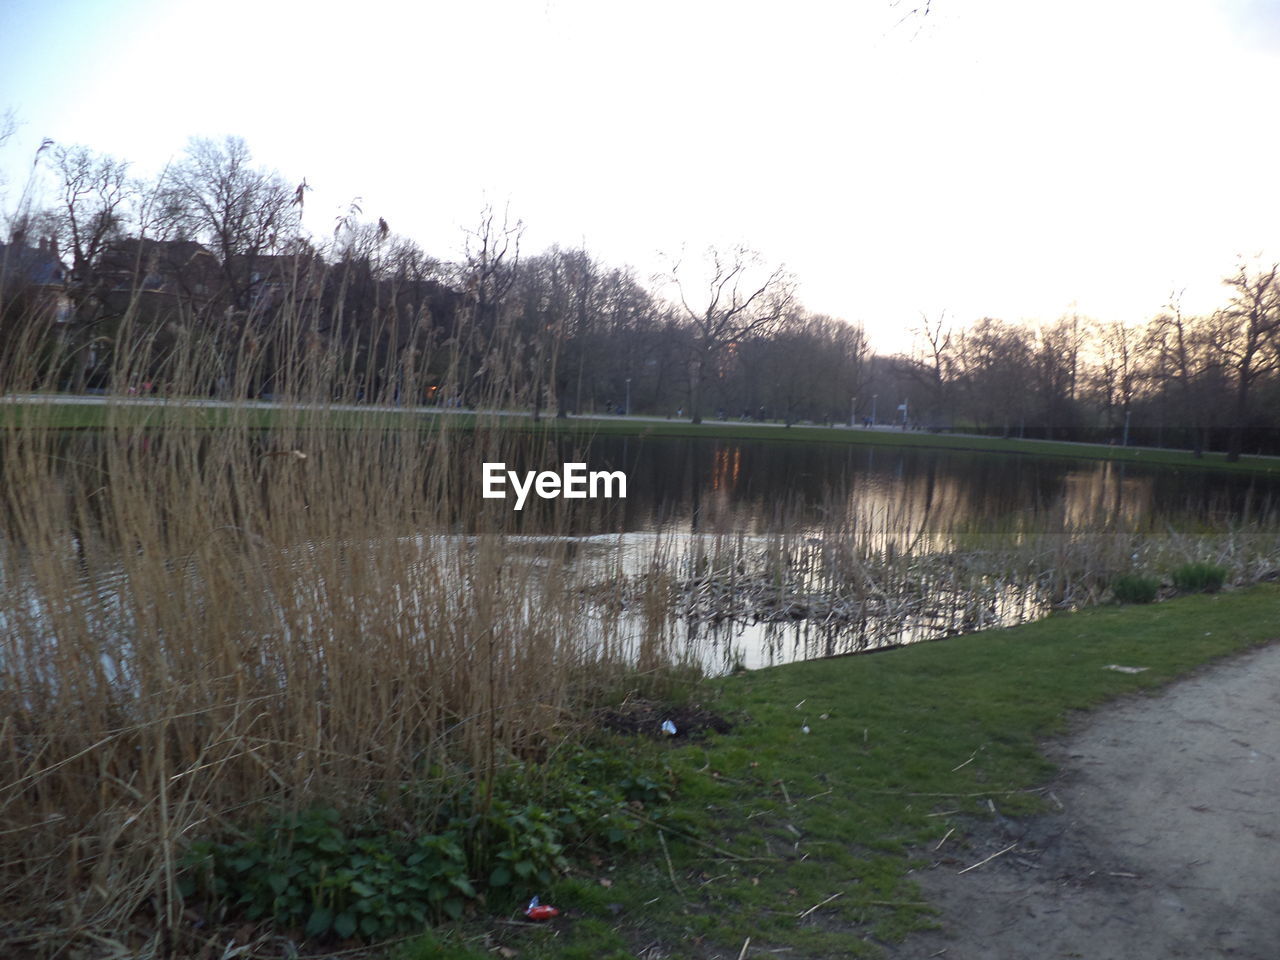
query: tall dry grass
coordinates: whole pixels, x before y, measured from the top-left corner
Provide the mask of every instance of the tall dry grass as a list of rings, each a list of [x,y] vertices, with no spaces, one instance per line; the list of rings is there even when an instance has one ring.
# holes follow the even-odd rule
[[[394,413],[364,418],[334,412],[332,398],[361,396],[375,404],[460,391],[450,346],[390,351],[379,370],[351,355],[337,335],[320,342],[306,332],[318,319],[288,308],[276,317],[250,316],[220,335],[180,312],[157,313],[139,296],[111,332],[108,423],[92,432],[47,429],[53,409],[5,403],[0,414],[0,955],[54,954],[74,944],[98,953],[145,956],[173,950],[184,906],[177,887],[181,851],[193,838],[231,831],[269,806],[303,805],[317,799],[354,811],[375,802],[390,812],[409,795],[441,801],[465,781],[483,786],[514,759],[544,756],[570,733],[578,709],[637,663],[615,624],[585,617],[566,542],[549,536],[516,551],[512,534],[564,530],[567,516],[534,503],[517,518],[507,503],[480,500],[480,464],[486,460],[540,460],[548,441],[497,430],[482,417],[460,430],[447,416]],[[7,391],[54,388],[86,349],[36,310],[15,318],[0,379]],[[493,338],[485,406],[526,401],[518,376],[520,343]],[[232,402],[215,427],[200,426],[191,405],[214,389]],[[282,405],[265,428],[248,398],[269,381]],[[170,400],[139,423],[139,384],[160,383]],[[644,667],[662,667],[649,644]]]

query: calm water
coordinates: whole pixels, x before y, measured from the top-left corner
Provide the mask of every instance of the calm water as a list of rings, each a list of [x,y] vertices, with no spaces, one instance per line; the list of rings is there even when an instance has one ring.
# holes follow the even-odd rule
[[[603,438],[584,451],[562,450],[567,459],[585,459],[591,469],[622,469],[628,476],[628,499],[569,512],[569,531],[581,537],[581,562],[633,573],[644,570],[659,542],[688,560],[680,598],[686,640],[701,646],[700,660],[714,671],[845,653],[1037,618],[1055,605],[1078,603],[1037,585],[985,582],[982,597],[951,595],[938,576],[897,574],[891,597],[864,596],[834,608],[815,581],[827,547],[853,539],[897,555],[946,557],[965,545],[1048,533],[1062,541],[1133,541],[1129,534],[1148,534],[1154,541],[1180,531],[1186,534],[1274,525],[1274,509],[1280,505],[1280,478],[1097,462],[931,450],[827,444]],[[777,600],[765,589],[765,602],[737,604],[724,600],[715,577],[706,577],[692,560],[717,552],[752,561],[776,550],[783,534],[801,554],[784,596]],[[525,529],[536,534],[543,526],[531,516]]]
[[[1084,531],[1187,529],[1258,517],[1280,504],[1280,479],[1209,471],[1145,467],[1129,464],[931,450],[830,444],[611,438],[599,438],[585,451],[563,448],[561,457],[586,459],[590,469],[621,469],[628,475],[628,500],[592,509],[574,509],[578,533],[681,531],[763,533],[821,527],[848,521],[865,526],[897,526],[905,534],[984,530],[1004,531],[1035,518],[1059,517],[1067,527]],[[526,467],[555,468],[559,464],[543,462]]]
[[[535,560],[543,543],[569,538],[578,572],[611,600],[584,612],[607,629],[642,640],[654,632],[653,621],[636,614],[640,589],[657,566],[671,579],[670,642],[685,645],[711,671],[846,653],[1032,619],[1053,606],[1084,602],[1051,582],[1055,557],[1044,559],[1044,576],[981,574],[979,585],[958,588],[947,567],[984,538],[1005,544],[1048,533],[1062,541],[1110,539],[1118,542],[1135,533],[1167,538],[1170,533],[1266,527],[1273,549],[1280,478],[1072,460],[836,444],[608,437],[583,448],[530,441],[530,451],[507,465],[513,469],[558,469],[563,461],[585,461],[591,470],[624,470],[629,482],[625,501],[561,501],[513,515],[510,501],[483,501],[482,510],[516,523],[512,560]],[[468,535],[488,524],[461,516],[454,531],[423,531],[424,557],[467,541]],[[66,462],[90,461],[104,437],[85,432],[67,439]],[[462,463],[459,483],[481,485],[481,464]],[[114,590],[109,575],[97,581],[98,590]]]

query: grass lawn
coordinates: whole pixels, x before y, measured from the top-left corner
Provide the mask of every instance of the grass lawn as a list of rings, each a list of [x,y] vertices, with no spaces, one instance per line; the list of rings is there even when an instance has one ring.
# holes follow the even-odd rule
[[[684,746],[619,741],[619,750],[660,751],[676,789],[674,807],[661,818],[665,850],[652,827],[640,856],[591,864],[541,894],[565,913],[544,926],[504,924],[488,929],[489,946],[525,958],[624,958],[656,943],[667,957],[736,957],[749,936],[753,955],[804,958],[874,957],[883,942],[934,922],[908,871],[921,844],[935,843],[964,817],[988,812],[988,800],[1005,815],[1029,814],[1042,807],[1038,786],[1054,772],[1037,748],[1038,738],[1061,731],[1070,712],[1156,687],[1217,657],[1280,637],[1280,587],[1269,584],[1226,594],[1189,596],[1152,606],[1105,607],[1056,616],[1028,625],[873,654],[789,665],[714,681],[699,696],[738,724],[730,734]],[[460,930],[452,956],[494,956],[479,949],[478,931]],[[396,957],[449,956],[424,942],[399,948]],[[1133,675],[1104,669],[1114,663],[1150,668]]]
[[[136,428],[176,425],[200,428],[219,428],[234,422],[262,429],[301,422],[336,429],[404,429],[407,416],[414,425],[429,431],[446,423],[456,429],[469,429],[481,424],[515,430],[537,430],[581,436],[628,436],[752,440],[929,448],[1077,459],[1106,460],[1175,467],[1280,475],[1280,458],[1248,456],[1230,464],[1223,453],[1208,453],[1200,459],[1182,450],[1130,447],[945,434],[770,424],[705,422],[697,426],[687,421],[576,417],[562,420],[547,416],[536,423],[526,416],[481,414],[459,411],[423,414],[390,409],[297,411],[273,409],[252,404],[239,408],[145,405],[126,400],[95,404],[24,404],[0,411],[0,425],[62,429],[90,429],[110,426]]]
[[[989,452],[1075,459],[1110,460],[1137,463],[1280,475],[1280,458],[1244,457],[1237,463],[1229,463],[1224,453],[1209,453],[1198,459],[1188,452],[1170,449],[1143,448],[946,434],[804,426],[785,427],[777,424],[749,424],[706,422],[698,426],[685,422],[601,420],[583,418],[569,421],[566,429],[605,435],[696,437],[731,439],[910,447]]]

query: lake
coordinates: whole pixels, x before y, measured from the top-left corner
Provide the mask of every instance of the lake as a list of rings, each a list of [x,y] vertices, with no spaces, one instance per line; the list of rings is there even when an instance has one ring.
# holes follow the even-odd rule
[[[566,461],[584,461],[590,470],[622,470],[627,476],[627,499],[538,501],[517,514],[506,501],[480,499],[482,446],[465,439],[453,458],[449,483],[461,490],[426,527],[401,520],[365,541],[359,512],[342,522],[357,535],[340,544],[345,558],[329,576],[346,577],[354,558],[394,536],[414,569],[460,569],[456,559],[498,530],[511,564],[570,572],[581,614],[603,649],[651,650],[657,640],[665,655],[690,658],[712,672],[869,650],[1008,624],[1103,600],[1115,575],[1136,570],[1163,577],[1176,564],[1198,559],[1222,563],[1241,581],[1278,567],[1280,478],[1214,471],[887,446],[609,436],[588,443],[524,436],[504,454],[513,470],[557,470]],[[148,462],[163,463],[166,442],[195,465],[219,456],[216,436],[204,435],[195,442],[83,431],[60,437],[54,450],[56,481],[79,506],[69,543],[95,540],[96,505],[116,481],[115,464],[128,463],[132,483],[145,482]],[[264,440],[251,440],[247,458],[262,479],[290,470],[290,480],[264,499],[265,521],[341,489],[319,481],[344,448],[323,449],[318,458],[277,463]],[[0,609],[0,628],[55,634],[58,589],[21,589],[11,580],[7,612]],[[104,611],[127,611],[128,575],[112,554],[93,563],[79,594]],[[234,541],[239,526],[225,522],[165,563],[185,577],[194,571],[187,552]],[[286,566],[331,535],[323,524],[273,544]],[[407,440],[395,434],[360,445],[361,455],[401,464]],[[136,632],[132,614],[113,613],[97,628],[123,638]],[[319,590],[302,604],[341,602]],[[185,482],[171,460],[169,482]]]
[[[698,648],[698,660],[714,671],[867,650],[1036,618],[1053,608],[1096,602],[1117,569],[1157,569],[1212,553],[1225,536],[1262,554],[1254,563],[1267,563],[1274,546],[1280,479],[1223,472],[1092,461],[885,446],[656,438],[604,437],[584,449],[561,443],[557,457],[586,460],[589,469],[623,470],[628,478],[628,498],[530,514],[520,527],[529,536],[554,531],[579,537],[580,564],[639,579],[660,558],[684,571],[671,596],[687,642]],[[546,446],[522,468],[554,469]],[[882,589],[847,590],[857,577],[875,578]],[[829,553],[851,546],[857,562],[834,563]],[[1041,553],[1040,568],[1015,555],[1018,546]],[[938,569],[947,562],[968,568],[968,580]],[[739,571],[731,590],[723,585],[729,567]],[[733,602],[746,591],[758,594],[755,601]]]

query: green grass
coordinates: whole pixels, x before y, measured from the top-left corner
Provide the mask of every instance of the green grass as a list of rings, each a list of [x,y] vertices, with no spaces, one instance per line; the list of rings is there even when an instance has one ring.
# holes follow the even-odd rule
[[[577,417],[561,420],[546,415],[536,424],[529,417],[479,415],[460,410],[442,414],[417,414],[373,409],[356,411],[334,410],[320,412],[322,425],[336,429],[403,429],[406,415],[428,430],[446,419],[454,429],[466,429],[480,422],[516,430],[536,429],[575,435],[626,436],[778,441],[989,452],[1029,456],[1112,461],[1183,468],[1280,475],[1280,458],[1248,456],[1230,464],[1223,453],[1207,453],[1202,459],[1180,450],[942,434],[767,424],[705,422],[699,426],[682,420],[604,419]],[[220,408],[146,406],[124,402],[76,405],[23,405],[14,415],[0,410],[0,425],[72,429],[101,428],[107,426],[147,427],[178,423],[184,426],[215,428],[233,422],[246,422],[254,428],[269,428],[302,416],[299,412],[275,410],[249,405],[236,411]],[[316,423],[314,412],[306,416],[309,423]]]
[[[1236,463],[1228,462],[1224,453],[1208,453],[1200,459],[1185,451],[1161,448],[1144,448],[961,435],[802,426],[785,427],[778,424],[748,424],[705,422],[700,425],[679,421],[599,420],[576,418],[560,428],[606,435],[714,438],[927,448],[961,451],[991,452],[1042,457],[1100,460],[1201,469],[1221,469],[1235,472],[1280,474],[1280,458],[1246,456]]]
[[[786,958],[876,957],[880,944],[936,922],[908,872],[923,845],[937,843],[953,826],[959,829],[948,845],[964,859],[963,817],[985,813],[989,799],[1002,814],[1017,816],[1041,809],[1037,787],[1054,772],[1037,747],[1039,738],[1061,731],[1068,715],[1118,696],[1150,690],[1212,659],[1280,637],[1280,587],[1265,585],[1234,593],[1185,597],[1151,607],[1099,607],[1018,627],[870,655],[795,664],[728,678],[713,685],[719,710],[742,721],[734,732],[712,743],[674,749],[667,758],[680,790],[676,806],[664,820],[671,867],[652,833],[646,855],[621,865],[599,864],[560,882],[542,896],[566,912],[553,930],[503,925],[490,935],[525,958],[627,958],[656,941],[672,956],[735,956],[747,936],[755,950],[789,948]],[[1148,667],[1134,675],[1103,669],[1113,663]],[[839,893],[803,920],[796,915]]]

